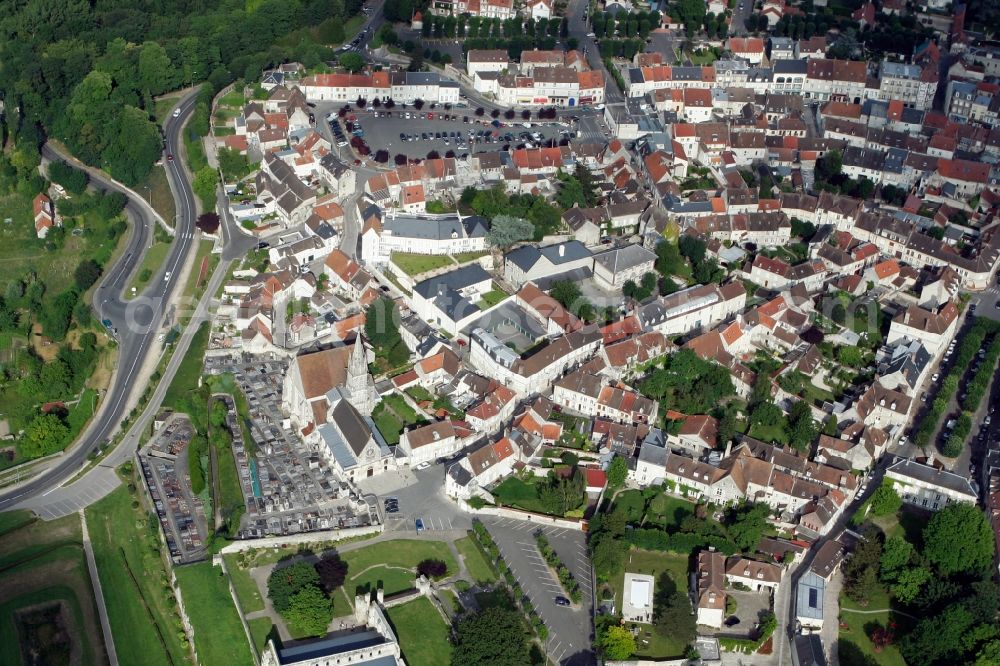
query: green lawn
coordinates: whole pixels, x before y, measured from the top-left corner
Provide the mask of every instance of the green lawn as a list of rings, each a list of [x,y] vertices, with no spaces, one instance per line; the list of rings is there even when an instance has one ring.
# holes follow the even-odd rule
[[[224,556],[229,573],[244,613],[248,613],[265,609],[265,604],[256,584],[251,577],[248,571],[239,566],[237,555],[230,554]]]
[[[19,594],[0,603],[0,663],[14,665],[23,663],[20,647],[20,633],[15,623],[15,613],[21,609],[39,604],[61,601],[67,605],[77,631],[72,638],[73,642],[82,641],[84,663],[96,663],[96,657],[92,652],[91,642],[85,634],[79,632],[83,625],[83,614],[79,600],[73,590],[63,585],[53,585],[44,589],[23,594]],[[43,660],[36,663],[45,663]]]
[[[85,510],[118,658],[122,664],[180,664],[186,661],[187,651],[181,643],[180,623],[174,614],[173,596],[169,591],[167,574],[159,554],[158,526],[155,517],[132,507],[132,497],[126,486],[122,486]]]
[[[647,551],[638,549],[631,549],[624,560],[624,568],[612,576],[611,583],[615,596],[615,607],[621,608],[623,597],[624,576],[626,572],[652,575],[656,580],[663,571],[669,572],[671,578],[679,590],[686,590],[688,577],[688,556],[676,553]],[[686,645],[669,637],[662,637],[652,630],[652,625],[642,624],[640,634],[637,639],[638,650],[635,656],[650,659],[659,659],[678,658],[683,655]]]
[[[788,437],[783,424],[754,424],[750,429],[748,434],[753,437],[765,442],[771,443],[788,444]]]
[[[210,326],[208,322],[203,322],[193,337],[188,353],[182,361],[176,372],[163,400],[163,405],[167,407],[176,408],[187,395],[196,388],[203,369],[203,357],[207,344],[210,331]]]
[[[240,109],[245,105],[246,101],[243,94],[239,91],[234,89],[221,97],[219,100],[219,105],[236,109]]]
[[[185,285],[183,294],[184,300],[192,305],[202,296],[209,280],[220,260],[220,255],[210,253],[215,244],[210,240],[202,240],[198,246],[191,272]],[[199,281],[202,265],[207,256],[208,262],[204,278]]]
[[[471,252],[459,253],[451,255],[455,261],[461,264],[467,263],[478,259],[489,254],[489,251],[484,251],[480,252]],[[494,289],[498,288],[494,282]]]
[[[498,501],[504,504],[530,511],[536,511],[542,513],[544,508],[538,497],[537,484],[543,480],[539,477],[531,477],[528,481],[524,481],[514,476],[510,476],[494,489],[491,492]]]
[[[35,521],[36,519],[32,512],[28,510],[17,510],[0,513],[0,536],[4,535]]]
[[[620,492],[615,498],[613,506],[613,511],[620,511],[624,513],[627,522],[631,524],[639,524],[642,520],[645,510],[645,501],[643,497],[643,491],[634,489]]]
[[[356,591],[376,589],[380,581],[386,595],[391,595],[413,588],[416,566],[425,559],[437,559],[446,563],[449,576],[457,571],[457,564],[446,542],[399,539],[375,544],[342,553],[341,558],[348,563],[347,579],[342,588],[333,595],[336,618],[349,613]]]
[[[651,500],[647,509],[646,522],[665,527],[679,528],[684,518],[695,514],[695,503],[661,493]]]
[[[267,640],[273,626],[272,621],[266,617],[254,618],[248,621],[251,634],[258,652],[262,652],[267,643]]]
[[[384,397],[373,411],[372,418],[388,444],[392,445],[397,444],[404,427],[424,420],[400,395],[392,394]]]
[[[413,400],[419,403],[426,401],[434,401],[435,397],[424,387],[418,384],[407,388],[405,391]]]
[[[887,610],[885,612],[865,614],[844,612],[844,609],[875,610],[891,607],[891,602],[885,591],[880,589],[877,594],[872,595],[869,605],[863,608],[843,594],[840,598],[841,611],[839,620],[848,626],[839,630],[840,643],[849,642],[881,666],[907,666],[896,646],[888,646],[877,654],[869,637],[870,631],[877,623],[885,626],[891,616],[900,627],[896,632],[901,635],[907,631],[912,620],[898,613],[894,614]]]
[[[185,607],[194,628],[196,650],[202,664],[248,664],[252,662],[252,655],[239,617],[231,597],[225,575],[221,568],[213,567],[209,561],[175,568],[175,572],[185,603]]]
[[[506,292],[498,289],[494,289],[485,294],[477,305],[483,310],[485,310],[507,299],[510,296]]]
[[[408,275],[413,276],[426,272],[455,264],[452,258],[446,255],[429,255],[409,253],[393,252],[391,256],[391,261],[401,270]]]
[[[170,242],[156,241],[144,251],[141,262],[133,275],[125,294],[125,299],[130,299],[140,294],[154,277],[165,261],[170,248]]]
[[[473,582],[485,584],[495,582],[497,578],[490,564],[483,553],[472,539],[473,538],[467,536],[460,539],[455,542],[456,547],[461,555],[469,574],[473,578]]]
[[[409,666],[437,666],[450,663],[452,647],[449,641],[449,627],[429,599],[420,598],[388,610],[388,616],[395,629],[404,658]]]

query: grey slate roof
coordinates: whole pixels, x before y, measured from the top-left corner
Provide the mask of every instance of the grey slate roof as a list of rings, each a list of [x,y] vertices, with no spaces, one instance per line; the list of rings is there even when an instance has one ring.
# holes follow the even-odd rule
[[[533,245],[524,246],[509,253],[506,258],[523,270],[529,271],[543,256],[556,266],[586,258],[591,256],[590,251],[579,241],[574,240],[539,248]],[[561,257],[559,251],[560,246],[565,249]]]
[[[887,472],[891,471],[929,484],[933,484],[956,492],[965,494],[974,499],[978,496],[967,478],[950,472],[933,468],[908,459],[902,459],[887,468]]]

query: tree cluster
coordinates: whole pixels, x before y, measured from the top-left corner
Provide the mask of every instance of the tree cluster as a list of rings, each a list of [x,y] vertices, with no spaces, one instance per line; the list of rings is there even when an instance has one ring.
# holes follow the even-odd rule
[[[528,220],[534,227],[534,232],[530,239],[540,242],[544,236],[552,234],[560,228],[562,211],[548,202],[541,196],[525,194],[508,195],[501,186],[485,190],[479,190],[469,187],[464,190],[460,200],[463,208],[469,208],[486,219],[491,220],[502,214]]]
[[[325,634],[333,613],[333,603],[329,594],[344,582],[348,567],[336,556],[320,559],[315,565],[305,562],[299,562],[286,566],[278,566],[272,572],[268,580],[268,596],[274,608],[289,625],[295,634],[307,636],[317,636]]]
[[[0,96],[5,99],[9,126],[15,139],[35,149],[48,134],[62,140],[85,162],[106,168],[117,178],[131,185],[141,183],[162,151],[162,139],[154,121],[154,96],[205,80],[217,91],[236,78],[257,79],[264,68],[294,59],[314,67],[333,55],[301,28],[342,22],[360,9],[360,0],[304,0],[292,3],[272,0],[250,3],[92,3],[81,0],[61,2],[29,0],[7,8],[0,19],[0,63]],[[297,30],[300,36],[289,46],[276,46],[279,39]]]
[[[977,656],[995,655],[1000,646],[997,618],[999,590],[992,578],[994,547],[991,529],[984,513],[971,503],[947,504],[924,525],[917,545],[909,534],[886,537],[874,526],[868,526],[854,553],[844,564],[845,592],[855,602],[865,606],[884,588],[891,596],[895,605],[919,619],[910,630],[903,632],[880,626],[872,636],[884,642],[896,641],[906,662],[936,665],[974,662]]]
[[[706,414],[727,398],[736,395],[730,371],[715,363],[702,359],[689,349],[682,349],[676,353],[668,355],[665,359],[663,367],[656,369],[638,386],[643,394],[661,401],[661,406],[665,409],[672,409],[689,414]]]

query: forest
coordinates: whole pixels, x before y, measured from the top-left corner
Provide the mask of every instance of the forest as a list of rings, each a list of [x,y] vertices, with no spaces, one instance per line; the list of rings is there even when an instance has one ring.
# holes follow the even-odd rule
[[[131,186],[143,182],[162,151],[162,139],[153,114],[153,98],[163,93],[207,81],[215,91],[239,78],[255,80],[264,68],[295,59],[313,67],[332,57],[332,50],[323,44],[343,38],[342,23],[360,9],[361,0],[224,0],[216,3],[203,0],[30,0],[26,2],[4,0],[0,2],[0,96],[4,100],[6,135],[21,150],[36,150],[47,137],[61,140],[81,159]]]

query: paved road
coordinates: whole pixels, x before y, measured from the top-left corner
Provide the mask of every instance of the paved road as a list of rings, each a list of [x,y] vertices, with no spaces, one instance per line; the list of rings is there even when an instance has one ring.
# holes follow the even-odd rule
[[[123,256],[104,276],[94,295],[93,306],[101,319],[109,319],[119,332],[119,365],[96,416],[80,438],[64,456],[43,473],[0,496],[0,512],[57,486],[78,471],[90,452],[109,439],[124,417],[142,367],[148,356],[159,351],[157,338],[166,307],[178,280],[165,278],[168,271],[174,277],[192,246],[196,213],[194,196],[180,159],[166,161],[168,179],[174,194],[177,213],[174,241],[166,259],[144,292],[129,302],[122,298],[131,276],[138,266],[155,222],[152,211],[142,198],[94,169],[87,169],[94,187],[103,191],[124,193],[128,198],[126,212],[133,226]],[[195,106],[197,91],[182,98],[177,107],[181,111],[178,117],[169,116],[164,128],[166,154],[180,155],[182,125]],[[43,156],[49,160],[61,157],[50,143],[43,146]]]
[[[614,79],[604,66],[600,56],[600,50],[595,39],[587,36],[591,31],[590,27],[584,20],[583,15],[589,6],[588,0],[572,0],[567,10],[568,22],[568,36],[578,39],[578,49],[585,53],[587,59],[592,69],[602,71],[605,78],[605,103],[611,103],[624,102],[625,98]]]
[[[545,645],[546,652],[553,661],[564,666],[588,666],[597,662],[591,647],[591,620],[593,613],[593,591],[591,587],[591,570],[587,553],[585,535],[580,531],[541,525],[530,521],[484,516],[482,520],[499,547],[502,555],[549,630],[549,635]],[[543,531],[550,544],[580,584],[584,602],[574,607],[562,607],[555,604],[555,597],[564,595],[563,589],[538,551],[534,535],[537,530]]]
[[[192,340],[201,322],[209,317],[209,305],[228,273],[231,261],[223,260],[216,268],[205,290],[203,297],[188,325],[176,343],[175,349],[152,396],[143,412],[113,451],[99,464],[73,483],[51,489],[22,500],[16,508],[31,509],[42,518],[47,520],[62,517],[97,502],[120,485],[120,479],[115,472],[115,468],[133,457],[133,453],[148,436],[151,421],[159,410],[163,399],[180,365],[186,357]]]

